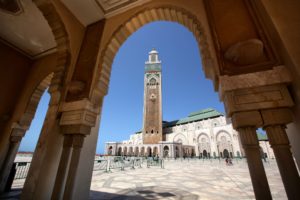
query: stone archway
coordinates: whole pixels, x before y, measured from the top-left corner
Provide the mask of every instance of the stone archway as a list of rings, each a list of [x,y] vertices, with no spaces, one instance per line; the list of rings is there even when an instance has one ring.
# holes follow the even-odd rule
[[[71,58],[69,36],[66,30],[65,24],[62,19],[52,1],[42,0],[36,0],[32,2],[34,2],[38,8],[42,13],[46,21],[47,21],[52,32],[57,45],[56,47],[57,51],[57,65],[48,91],[51,93],[51,105],[49,108],[50,112],[47,112],[46,119],[48,119],[46,123],[46,120],[43,125],[43,130],[39,137],[38,144],[39,148],[36,148],[24,187],[22,191],[22,198],[27,199],[32,199],[37,196],[40,198],[48,198],[51,193],[47,193],[39,194],[38,191],[42,191],[48,189],[50,185],[47,185],[46,177],[49,179],[49,182],[54,182],[56,175],[55,173],[58,166],[58,160],[53,157],[52,165],[48,165],[46,161],[44,161],[46,152],[47,152],[45,145],[44,145],[46,141],[50,142],[48,132],[51,131],[55,123],[57,123],[55,114],[56,116],[58,109],[58,105],[61,100],[61,95],[67,69],[70,63]],[[44,180],[43,183],[45,184],[34,184],[40,180]],[[61,151],[61,149],[57,149],[57,156]],[[42,169],[44,169],[43,176],[40,174]],[[57,142],[58,141],[63,138],[57,138]],[[44,177],[46,170],[48,174]],[[54,151],[50,152],[55,154]],[[37,191],[34,193],[31,191]]]
[[[118,154],[116,155],[121,156],[122,156],[122,147],[119,147],[118,150]]]
[[[112,155],[113,149],[113,147],[111,146],[109,147],[107,153],[108,151],[108,155]]]
[[[168,158],[169,156],[169,147],[168,146],[164,146],[163,151],[163,156],[164,158]]]
[[[147,147],[147,156],[150,157],[152,156],[152,151],[151,147]]]
[[[211,50],[215,47],[209,46],[209,41],[206,39],[208,38],[206,34],[207,30],[204,29],[200,21],[193,13],[181,8],[174,6],[166,5],[155,7],[145,9],[140,11],[132,16],[125,22],[120,25],[114,32],[110,38],[104,46],[101,52],[99,69],[96,75],[95,88],[93,95],[94,99],[99,95],[99,90],[103,91],[103,95],[107,93],[109,83],[112,64],[115,56],[118,50],[128,37],[140,28],[145,25],[152,22],[159,21],[163,21],[176,22],[182,25],[192,32],[198,44],[201,54],[201,58],[202,64],[206,77],[207,77],[215,82],[215,79],[219,77],[217,75],[218,71],[217,61],[214,65],[213,63],[215,62],[212,55]]]
[[[223,157],[225,158],[229,158],[230,156],[229,151],[226,149],[224,149],[223,152]]]
[[[47,76],[40,82],[31,95],[24,112],[17,123],[13,123],[13,124],[10,131],[10,141],[7,153],[2,166],[0,164],[1,168],[0,179],[1,180],[0,189],[0,194],[3,190],[6,182],[14,161],[21,142],[26,132],[29,128],[34,117],[36,113],[37,108],[41,98],[45,91],[49,86],[51,82],[53,75],[53,73],[51,73]]]

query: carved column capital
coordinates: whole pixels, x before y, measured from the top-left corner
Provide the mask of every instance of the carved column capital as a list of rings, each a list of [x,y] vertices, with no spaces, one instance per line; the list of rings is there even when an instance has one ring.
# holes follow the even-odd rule
[[[261,116],[259,112],[260,111],[248,111],[244,112],[239,112],[233,113],[231,117],[232,117],[232,123],[234,128],[237,129],[247,127],[260,127],[263,123]]]
[[[285,125],[292,122],[293,120],[293,115],[291,109],[287,108],[276,108],[278,109],[273,109],[261,110],[261,114],[264,122],[264,127],[268,126],[277,125]]]
[[[227,91],[224,95],[224,103],[226,110],[227,115],[230,116],[237,112],[254,111],[270,109],[276,109],[280,107],[292,107],[294,104],[286,85],[283,84],[279,85],[270,85],[266,86],[252,87]]]
[[[277,66],[270,70],[263,71],[243,74],[231,76],[226,75],[220,76],[219,84],[220,98],[224,99],[226,91],[227,92],[243,89],[259,87],[270,85],[284,84],[282,85],[288,84],[292,82],[292,78],[290,73],[286,67],[282,65],[281,66]]]

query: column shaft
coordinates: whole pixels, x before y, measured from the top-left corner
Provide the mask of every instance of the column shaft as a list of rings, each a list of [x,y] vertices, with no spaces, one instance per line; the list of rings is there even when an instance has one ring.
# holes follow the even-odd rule
[[[278,167],[282,178],[284,185],[288,198],[289,199],[300,199],[300,180],[298,172],[291,152],[290,149],[289,141],[285,131],[285,127],[281,125],[272,125],[265,127],[266,132],[267,131],[268,138],[275,155]]]
[[[13,165],[14,160],[20,144],[20,141],[22,137],[21,137],[16,140],[10,141],[9,148],[4,161],[3,165],[1,169],[0,180],[0,193],[4,192],[9,174],[10,174],[10,171]]]
[[[242,144],[246,155],[247,160],[253,187],[256,199],[261,200],[267,200],[272,199],[272,198],[265,171],[264,168],[261,158],[259,147],[259,145],[256,133],[256,128],[254,127],[245,127],[241,128],[237,128],[240,135],[241,141]]]
[[[84,139],[85,136],[80,134],[76,135],[73,135],[73,151],[71,159],[71,163],[70,163],[68,175],[66,184],[63,199],[66,200],[70,200],[74,199],[73,195],[74,191],[78,168],[81,152]]]
[[[72,145],[73,141],[73,137],[70,135],[65,135],[64,137],[64,141],[62,153],[59,164],[57,173],[54,187],[51,198],[53,200],[57,200],[62,199],[62,196],[64,191],[67,174],[67,170],[69,169],[69,163],[71,152]]]

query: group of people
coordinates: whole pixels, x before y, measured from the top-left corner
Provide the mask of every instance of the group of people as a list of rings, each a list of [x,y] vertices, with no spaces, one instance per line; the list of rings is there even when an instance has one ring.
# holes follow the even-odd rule
[[[225,160],[227,166],[228,165],[233,165],[232,160],[232,159],[228,157],[227,156]]]

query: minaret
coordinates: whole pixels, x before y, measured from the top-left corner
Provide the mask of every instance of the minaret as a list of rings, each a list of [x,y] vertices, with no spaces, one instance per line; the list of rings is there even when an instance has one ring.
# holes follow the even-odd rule
[[[149,52],[149,59],[145,63],[144,86],[144,104],[143,127],[143,144],[156,144],[163,139],[162,136],[162,101],[161,78],[161,62],[158,58],[158,52],[154,49]]]

